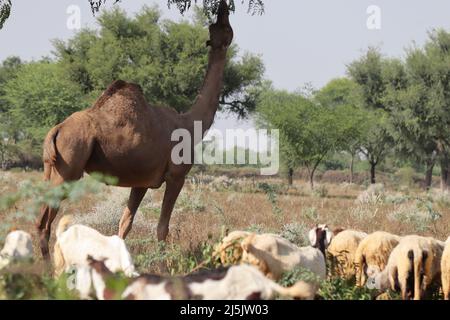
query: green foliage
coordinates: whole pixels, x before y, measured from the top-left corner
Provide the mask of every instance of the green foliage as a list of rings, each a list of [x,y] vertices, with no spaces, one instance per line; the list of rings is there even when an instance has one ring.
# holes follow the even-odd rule
[[[3,27],[4,23],[8,18],[10,15],[12,5],[11,0],[0,0],[0,31]]]
[[[320,198],[326,198],[328,195],[329,192],[328,188],[324,185],[322,184],[318,186],[313,190],[313,195]]]
[[[281,285],[287,287],[294,285],[295,283],[299,281],[303,281],[315,283],[320,283],[321,279],[314,273],[308,269],[302,268],[298,267],[300,268],[295,268],[291,270],[284,273],[283,274],[278,282]]]
[[[4,89],[5,93],[4,98],[9,106],[7,112],[12,125],[14,125],[24,135],[42,139],[49,128],[64,120],[68,116],[72,113],[86,106],[82,104],[79,98],[82,94],[77,84],[66,79],[63,75],[59,73],[56,65],[48,62],[36,62],[23,65],[14,78],[7,82]]]
[[[317,98],[304,96],[298,93],[290,93],[283,91],[278,91],[268,88],[261,96],[257,108],[259,125],[280,130],[280,149],[283,161],[288,168],[296,168],[300,166],[305,166],[310,174],[310,181],[312,187],[314,173],[320,163],[333,152],[342,149],[344,144],[349,140],[349,136],[353,134],[356,126],[349,117],[356,114],[353,106],[339,104],[339,99],[328,93],[335,91],[328,88],[324,91],[316,94]]]
[[[142,87],[147,100],[151,103],[170,106],[179,111],[186,111],[193,102],[202,84],[208,57],[208,48],[204,45],[209,35],[200,14],[194,17],[194,22],[183,21],[178,23],[160,19],[161,13],[157,7],[145,7],[133,17],[127,16],[125,12],[117,8],[102,13],[98,19],[100,31],[83,30],[68,41],[55,41],[55,53],[60,66],[72,81],[79,83],[85,93],[94,98],[114,80],[119,79],[137,83]],[[238,47],[234,45],[229,49],[228,62],[224,74],[224,89],[220,99],[223,108],[243,116],[254,109],[256,89],[265,70],[261,58],[247,53],[238,59]]]
[[[308,234],[308,228],[305,224],[301,223],[300,223],[295,222],[283,225],[280,234],[282,237],[286,239],[300,247],[309,245],[309,240],[308,240],[306,235]]]
[[[393,131],[398,142],[398,148],[414,160],[424,163],[429,167],[435,163],[436,155],[442,159],[448,158],[448,150],[450,143],[447,138],[449,133],[449,125],[450,117],[448,111],[450,100],[448,93],[450,89],[450,80],[448,79],[450,58],[448,47],[450,43],[450,33],[439,29],[429,33],[429,38],[423,48],[413,47],[406,51],[406,59],[402,66],[404,70],[402,77],[404,85],[400,86],[390,86],[385,100],[389,105],[393,126]]]
[[[63,274],[60,278],[55,278],[41,270],[43,266],[34,266],[28,263],[18,263],[0,271],[0,299],[17,300],[28,300],[32,299],[47,300],[74,300],[78,299],[76,292],[67,287],[68,280],[67,276]]]
[[[395,178],[396,178],[398,184],[401,185],[410,187],[414,184],[416,176],[416,172],[413,168],[409,167],[403,167],[398,170],[395,174]]]
[[[373,300],[377,293],[377,291],[373,289],[369,289],[366,287],[359,287],[355,285],[353,280],[345,280],[341,278],[334,278],[327,281],[322,282],[321,286],[319,290],[319,294],[323,299],[328,300]]]
[[[374,48],[369,48],[366,54],[359,59],[350,64],[347,71],[351,78],[357,83],[360,94],[361,105],[365,111],[365,129],[359,149],[366,157],[373,168],[385,159],[393,144],[392,136],[389,130],[389,126],[387,110],[387,106],[384,100],[386,93],[387,87],[389,83],[397,83],[395,75],[402,72],[397,71],[393,71],[394,66],[398,66],[398,61],[392,60],[384,59],[378,49]],[[371,179],[375,179],[374,175]]]
[[[17,209],[23,207],[19,206],[19,202],[25,203],[25,207],[17,210],[16,215],[10,215],[5,219],[0,227],[0,231],[6,230],[11,227],[9,219],[23,218],[31,221],[35,221],[35,216],[43,205],[47,205],[51,207],[59,207],[62,200],[66,199],[70,202],[77,202],[85,195],[89,193],[96,193],[100,191],[102,186],[100,182],[112,185],[117,183],[116,177],[105,176],[96,172],[84,179],[72,182],[66,182],[53,188],[48,181],[34,182],[27,180],[23,181],[19,187],[18,191],[14,193],[2,195],[0,198],[0,211],[8,210],[17,205]]]
[[[282,210],[278,205],[278,198],[277,194],[280,190],[280,186],[264,182],[262,183],[258,183],[258,188],[264,192],[267,196],[268,199],[272,206],[273,213],[278,217],[282,216],[283,211]]]
[[[344,280],[340,278],[333,278],[326,280],[322,280],[315,274],[309,270],[302,268],[296,268],[283,274],[278,283],[283,286],[291,286],[300,280],[311,283],[317,283],[319,286],[318,296],[325,300],[371,300],[376,296],[377,292],[376,290],[372,290],[365,287],[356,287],[353,280]]]
[[[216,265],[217,262],[213,256],[214,247],[210,241],[204,241],[191,251],[187,252],[183,250],[179,245],[173,243],[157,242],[155,245],[155,249],[150,252],[137,254],[134,258],[134,262],[138,270],[151,270],[157,266],[158,266],[172,275],[184,274],[191,273],[194,269],[197,270],[200,268],[211,268]]]
[[[183,14],[190,9],[193,3],[197,5],[197,0],[167,0],[167,4],[169,8],[173,5],[175,5],[182,15]],[[212,16],[216,14],[220,0],[203,0],[203,12],[209,16]],[[263,0],[248,0],[248,12],[254,14],[262,14],[264,11],[264,5]],[[89,0],[91,7],[93,13],[98,12],[101,6],[106,3],[106,0]],[[230,0],[228,3],[230,11],[235,11],[235,5],[234,0]],[[121,0],[115,0],[115,4]]]

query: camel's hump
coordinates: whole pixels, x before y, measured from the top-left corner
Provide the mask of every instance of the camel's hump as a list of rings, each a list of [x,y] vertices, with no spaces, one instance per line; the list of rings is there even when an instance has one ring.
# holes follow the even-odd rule
[[[105,102],[115,94],[125,89],[134,90],[138,90],[142,95],[143,91],[142,88],[138,85],[133,83],[129,83],[125,81],[121,80],[116,80],[108,86],[108,87],[97,100],[94,104],[92,108],[100,108],[103,104],[104,106]]]

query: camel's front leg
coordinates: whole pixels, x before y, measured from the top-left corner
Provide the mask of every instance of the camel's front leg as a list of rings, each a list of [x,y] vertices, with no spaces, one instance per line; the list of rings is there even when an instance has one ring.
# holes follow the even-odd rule
[[[171,216],[172,211],[177,198],[184,184],[185,179],[184,178],[175,179],[166,181],[166,189],[164,195],[162,206],[161,213],[157,228],[157,235],[158,241],[165,241],[169,231],[169,223]]]
[[[143,198],[147,191],[147,188],[132,188],[130,194],[127,207],[125,209],[119,223],[119,237],[124,239],[130,231],[132,227],[133,220],[139,206]]]

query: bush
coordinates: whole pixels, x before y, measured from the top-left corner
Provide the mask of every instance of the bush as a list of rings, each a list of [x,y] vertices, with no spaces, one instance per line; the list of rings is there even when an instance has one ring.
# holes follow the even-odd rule
[[[322,280],[315,274],[309,270],[302,268],[297,268],[283,274],[278,283],[283,286],[291,286],[301,280],[311,283],[317,283],[319,286],[318,296],[323,299],[328,300],[372,300],[376,295],[378,291],[370,289],[366,287],[356,287],[353,280],[346,280],[339,278],[334,278],[327,280]]]
[[[397,184],[409,187],[413,186],[418,177],[417,178],[416,172],[413,168],[409,167],[404,167],[399,169],[398,169],[396,173],[394,175],[394,179]]]
[[[416,199],[414,202],[406,204],[402,204],[395,210],[391,212],[387,215],[388,219],[399,222],[411,224],[417,232],[424,232],[428,230],[435,222],[441,218],[441,214],[439,212],[435,211],[431,202],[420,199]]]
[[[323,198],[327,197],[329,192],[326,186],[322,184],[315,187],[312,192],[314,196],[318,197]]]
[[[280,234],[282,237],[299,246],[305,246],[309,245],[309,241],[307,237],[308,229],[304,224],[295,222],[293,223],[286,224],[282,226],[281,234]]]
[[[385,191],[384,186],[383,184],[371,184],[367,189],[359,194],[356,200],[357,204],[366,205],[376,205],[382,203],[385,195]]]

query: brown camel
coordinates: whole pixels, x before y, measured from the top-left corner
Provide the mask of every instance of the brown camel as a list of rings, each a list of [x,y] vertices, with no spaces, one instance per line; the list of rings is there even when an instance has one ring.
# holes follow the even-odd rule
[[[91,108],[75,113],[49,131],[43,145],[44,179],[50,180],[53,185],[80,179],[84,173],[98,172],[118,178],[118,186],[131,188],[130,198],[119,223],[119,236],[125,238],[131,229],[136,211],[148,188],[158,189],[165,181],[166,185],[157,231],[157,238],[161,241],[166,239],[169,229],[169,222],[174,205],[185,181],[185,177],[191,168],[193,163],[175,164],[171,158],[172,148],[180,142],[171,140],[172,132],[176,129],[185,128],[194,138],[194,121],[202,121],[202,137],[212,124],[219,102],[219,98],[223,85],[223,74],[226,61],[226,54],[233,37],[233,31],[229,23],[229,10],[225,0],[219,4],[216,23],[209,26],[210,39],[206,44],[210,47],[208,69],[201,89],[190,111],[181,115],[171,108],[151,106],[147,103],[140,86],[119,80],[112,83],[103,93]],[[42,253],[45,259],[49,258],[48,242],[51,234],[51,225],[59,209],[43,206],[37,225]],[[201,137],[192,144],[191,155],[195,143],[200,141]]]

